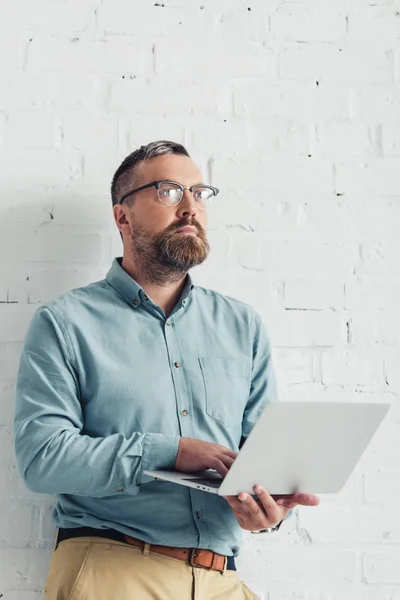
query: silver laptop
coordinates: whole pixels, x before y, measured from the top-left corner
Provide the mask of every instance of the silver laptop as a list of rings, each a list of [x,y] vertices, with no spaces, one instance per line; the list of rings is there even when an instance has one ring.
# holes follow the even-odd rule
[[[210,470],[198,472],[186,473],[175,470],[145,470],[144,474],[166,481],[221,495],[238,495],[241,491],[254,494],[253,485],[260,484],[271,494],[291,494],[297,491],[316,494],[339,492],[345,484],[389,409],[390,404],[377,403],[301,402],[274,402],[268,404],[241,449],[227,475],[223,479],[216,471]]]

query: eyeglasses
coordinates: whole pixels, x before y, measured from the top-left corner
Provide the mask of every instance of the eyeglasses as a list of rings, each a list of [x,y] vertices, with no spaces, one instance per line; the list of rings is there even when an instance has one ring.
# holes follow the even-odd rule
[[[119,202],[120,205],[129,196],[142,190],[155,186],[157,190],[158,198],[162,204],[170,207],[178,205],[182,199],[184,190],[187,189],[192,193],[192,198],[194,202],[200,209],[205,210],[209,209],[213,204],[216,196],[219,192],[218,188],[208,185],[198,184],[190,187],[182,185],[176,182],[165,180],[155,181],[130,191],[123,196]]]

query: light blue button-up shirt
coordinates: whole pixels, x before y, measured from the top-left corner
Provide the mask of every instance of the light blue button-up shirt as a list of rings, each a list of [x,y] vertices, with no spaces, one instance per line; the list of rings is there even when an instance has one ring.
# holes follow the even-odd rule
[[[151,543],[173,546],[206,548],[225,555],[237,555],[241,544],[241,530],[228,503],[217,495],[153,479],[143,474],[144,469],[170,468],[175,466],[180,436],[219,443],[237,452],[267,402],[278,400],[269,339],[259,314],[246,303],[196,285],[188,274],[186,285],[173,311],[167,318],[162,310],[121,266],[121,258],[115,258],[105,279],[71,291],[42,305],[34,315],[25,340],[18,374],[14,428],[16,457],[20,473],[28,488],[34,492],[58,495],[52,519],[61,528],[88,526],[103,529],[111,528]]]

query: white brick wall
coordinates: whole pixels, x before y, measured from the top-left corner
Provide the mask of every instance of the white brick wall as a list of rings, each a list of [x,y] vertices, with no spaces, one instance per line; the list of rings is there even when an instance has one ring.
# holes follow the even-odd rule
[[[212,250],[209,260],[196,270],[197,282],[250,302],[261,312],[270,333],[282,399],[393,402],[393,409],[340,495],[323,497],[319,508],[299,510],[276,537],[246,538],[246,547],[239,560],[240,575],[265,600],[400,600],[400,529],[398,524],[400,411],[397,407],[400,388],[400,241],[400,5],[398,0],[226,0],[169,0],[141,3],[128,0],[2,0],[0,7],[0,477],[0,592],[6,600],[37,600],[41,598],[55,531],[51,516],[54,498],[30,493],[18,478],[13,454],[12,429],[15,383],[19,357],[27,326],[38,304],[72,288],[103,277],[113,256],[121,253],[121,242],[112,221],[109,193],[111,175],[125,155],[142,143],[167,137],[186,144],[203,169],[212,164],[212,182],[221,188],[220,200],[210,219],[209,234]]]

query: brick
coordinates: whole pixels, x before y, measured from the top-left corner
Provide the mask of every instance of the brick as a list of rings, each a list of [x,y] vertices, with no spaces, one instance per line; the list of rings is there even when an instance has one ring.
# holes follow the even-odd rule
[[[378,6],[370,5],[364,7],[363,11],[351,12],[347,15],[348,27],[348,39],[354,41],[362,41],[370,43],[375,43],[379,42],[385,47],[389,48],[395,41],[398,36],[399,28],[399,16],[394,9],[388,2],[388,6]]]
[[[54,509],[54,503],[50,506],[44,506],[40,508],[39,513],[40,526],[39,533],[39,539],[47,542],[52,545],[54,544],[57,531],[57,527],[53,519]],[[53,499],[56,499],[55,495]],[[47,494],[46,497],[47,500]]]
[[[7,590],[7,600],[42,600],[43,596],[44,590],[40,591],[11,591]]]
[[[215,177],[226,187],[233,184],[238,188],[255,188],[251,181],[257,181],[257,186],[265,192],[273,190],[284,191],[294,191],[327,192],[333,189],[333,176],[332,165],[321,160],[297,156],[288,156],[284,157],[267,157],[263,160],[242,160],[239,165],[237,160],[222,159],[216,162],[214,167]]]
[[[388,84],[378,86],[366,83],[363,86],[355,87],[351,96],[352,111],[354,116],[366,123],[375,124],[393,124],[398,125],[398,118],[400,107],[400,90],[397,85],[386,83]]]
[[[26,544],[31,539],[33,531],[33,525],[32,521],[33,513],[33,507],[30,501],[18,500],[13,500],[6,503],[0,503],[0,541],[5,541],[12,540],[14,544],[21,545]]]
[[[400,527],[397,517],[397,506],[380,505],[372,508],[360,505],[344,506],[338,506],[334,504],[322,503],[316,508],[303,508],[299,514],[299,527],[306,530],[314,544],[322,543],[327,544],[333,543],[348,544],[382,544],[387,543],[398,544],[400,537]],[[361,459],[364,463],[364,455]]]
[[[397,308],[393,310],[386,310],[357,311],[351,318],[351,331],[352,341],[355,346],[364,348],[377,346],[398,348],[400,343],[400,315]]]
[[[398,81],[400,77],[400,67],[398,57],[400,53],[400,42],[398,38],[398,32],[397,34],[397,40],[395,46],[395,54],[397,59],[395,65],[396,63],[396,74],[395,72],[396,81]]]
[[[8,30],[9,29],[2,29],[0,39],[0,72],[12,72],[23,67],[24,65],[26,48],[29,42],[29,34],[24,32]],[[3,79],[3,73],[1,73],[2,77]]]
[[[3,147],[1,154],[2,169],[0,175],[2,182],[12,182],[17,181],[29,186],[58,185],[62,186],[68,184],[73,180],[81,177],[81,158],[77,152],[68,150],[66,151],[60,151],[54,148],[43,148],[37,147],[34,151],[30,148],[17,147],[8,147],[7,153]]]
[[[37,307],[31,306],[21,306],[17,304],[0,304],[0,343],[7,342],[22,342],[25,338],[30,322]]]
[[[283,5],[282,9],[275,12],[271,17],[271,30],[274,36],[280,40],[287,40],[301,42],[324,42],[335,41],[346,33],[346,24],[345,15],[331,11],[301,10]]]
[[[82,165],[84,185],[80,191],[84,192],[90,189],[91,193],[98,192],[104,194],[105,190],[109,191],[114,173],[124,158],[125,152],[118,151],[114,148],[109,148],[105,146],[92,144],[86,151],[82,161]]]
[[[277,346],[313,347],[317,346],[334,346],[345,341],[346,333],[344,318],[339,314],[332,312],[306,311],[302,310],[300,311],[294,310],[292,311],[285,311],[280,318],[276,317],[272,320],[270,326],[271,336]]]
[[[379,386],[384,384],[382,359],[375,355],[364,351],[346,350],[325,350],[321,358],[322,380],[323,384],[360,385]]]
[[[316,119],[348,119],[350,115],[350,94],[349,90],[340,85],[317,80],[307,84],[300,82],[281,82],[271,85],[261,80],[234,82],[233,87],[233,96],[235,115],[242,117],[252,118],[259,117],[263,119],[271,119],[275,118],[286,119],[307,119],[312,121]]]
[[[337,191],[341,193],[363,192],[380,195],[397,196],[400,192],[400,184],[398,174],[400,167],[400,158],[385,157],[384,158],[371,159],[365,164],[347,163],[337,166]]]
[[[99,139],[101,139],[101,147],[116,151],[118,148],[118,118],[113,115],[80,111],[79,113],[59,114],[58,123],[62,137],[62,145],[66,147],[71,147],[76,150],[92,151],[99,147]]]
[[[371,138],[371,133],[368,128],[364,125],[347,122],[337,122],[319,125],[317,128],[317,150],[327,156],[338,156],[341,158],[348,155],[368,155],[374,152],[374,142]]]
[[[396,199],[355,197],[351,194],[345,194],[345,197],[336,197],[340,202],[331,201],[323,202],[319,199],[305,198],[303,202],[300,197],[294,200],[296,209],[296,227],[294,231],[290,231],[292,237],[308,240],[310,239],[330,242],[340,239],[350,240],[356,243],[373,240],[382,239],[389,241],[397,241],[400,222],[400,206]]]
[[[85,232],[70,232],[55,228],[38,228],[37,230],[28,232],[16,243],[14,231],[1,231],[0,237],[0,264],[12,264],[23,260],[27,263],[67,263],[71,264],[76,263],[80,264],[101,262],[101,250],[107,248],[107,236],[103,238],[98,234],[92,234]],[[7,247],[13,244],[13,256],[11,261],[7,256]],[[29,247],[29,256],[25,250]],[[51,247],[51,254],[48,252]]]
[[[272,582],[289,584],[297,587],[300,582],[313,582],[320,586],[337,585],[355,582],[356,555],[353,551],[325,549],[320,547],[305,547],[304,543],[300,548],[285,548],[280,551],[272,551],[264,544],[262,560],[258,559],[253,572],[253,577],[262,585],[262,589],[266,589]]]
[[[198,115],[193,122],[186,121],[186,125],[185,129],[187,142],[187,147],[191,149],[190,153],[194,158],[198,152],[203,153],[210,153],[210,139],[213,139],[212,150],[213,156],[223,156],[227,154],[227,150],[229,147],[229,156],[237,156],[241,158],[248,156],[251,149],[255,150],[251,128],[242,119],[238,119],[234,117],[227,117],[228,111],[224,111],[224,118],[214,119],[210,119],[210,115],[204,116]],[[231,91],[228,99],[231,103]],[[274,142],[269,138],[272,146]],[[216,105],[215,110],[219,110]]]
[[[92,268],[78,267],[74,269],[70,268],[51,268],[41,269],[29,268],[29,281],[25,283],[25,292],[28,302],[33,304],[45,302],[61,295],[72,289],[87,285],[93,281],[103,279],[108,269],[99,265]],[[10,296],[13,289],[11,285]]]
[[[2,27],[6,28],[15,29],[28,30],[33,33],[37,31],[56,34],[67,34],[78,33],[84,29],[94,18],[93,6],[89,3],[84,3],[72,0],[67,3],[61,2],[50,2],[47,0],[38,0],[34,5],[27,0],[3,0],[2,5],[3,12]]]
[[[390,240],[373,241],[361,245],[361,269],[363,273],[370,274],[378,274],[381,276],[398,274],[400,266],[397,258],[398,246],[397,242]]]
[[[56,120],[54,116],[36,111],[18,111],[10,114],[4,128],[4,146],[10,147],[49,148],[54,147],[56,138]]]
[[[44,582],[47,575],[51,553],[50,549],[38,551],[38,548],[0,548],[0,579],[3,590],[15,588],[23,592],[38,589]]]
[[[281,78],[287,80],[295,80],[340,82],[387,83],[394,81],[394,57],[392,52],[386,52],[378,48],[373,48],[368,44],[362,45],[358,43],[353,45],[341,44],[339,43],[334,46],[312,44],[309,48],[290,48],[281,53],[279,63],[279,73]]]
[[[374,310],[383,311],[395,311],[398,307],[398,301],[400,297],[400,283],[381,282],[378,284],[355,281],[353,282],[346,282],[345,287],[345,307],[353,311],[368,311]]]
[[[131,78],[120,79],[111,85],[110,92],[110,109],[125,114],[135,114],[141,116],[153,115],[158,113],[171,115],[193,114],[200,115],[204,114],[209,117],[213,113],[226,116],[231,113],[231,86],[229,82],[223,83],[216,88],[207,81],[196,81],[195,77],[178,79],[164,75],[156,78]],[[160,98],[166,97],[168,93],[168,102],[160,107]]]
[[[344,304],[344,285],[338,282],[333,282],[306,280],[289,280],[284,282],[284,307],[287,309],[311,309],[316,310],[339,309],[343,308]]]
[[[400,393],[400,355],[396,354],[394,355],[384,357],[384,369],[387,381],[391,388]]]
[[[102,73],[126,73],[139,75],[151,72],[152,68],[152,46],[149,42],[140,44],[130,43],[124,44],[112,41],[87,41],[72,37],[70,41],[34,39],[29,48],[27,67],[29,70],[36,69],[59,71]]]
[[[29,500],[32,506],[36,501],[37,503],[38,495],[30,491],[25,485],[21,477],[14,461],[13,463],[9,464],[5,462],[0,463],[0,466],[2,474],[2,484],[7,491],[7,496],[8,500]],[[3,545],[0,541],[0,548]],[[12,536],[9,540],[9,543],[12,539]],[[1,570],[1,563],[0,568]]]
[[[5,425],[0,425],[0,460],[4,463],[11,463],[15,460],[14,445],[13,433],[10,428]]]
[[[400,126],[394,126],[382,125],[381,129],[382,141],[382,150],[384,155],[393,156],[400,156]]]
[[[395,547],[393,549],[389,549],[385,552],[377,553],[369,553],[363,557],[363,581],[368,584],[384,583],[385,584],[400,584],[400,573],[399,569],[400,555],[400,550]]]
[[[250,140],[250,150],[257,155],[265,155],[268,153],[275,155],[280,152],[287,154],[307,155],[311,153],[311,147],[312,129],[309,124],[301,123],[296,123],[290,120],[278,119],[272,119],[255,120],[254,125],[248,125],[247,127]]]
[[[284,348],[274,348],[273,354],[276,374],[280,385],[285,384],[298,384],[312,382],[314,377],[314,354],[312,350],[308,349]]]
[[[4,82],[0,99],[0,105],[2,109],[18,110],[22,109],[41,109],[49,107],[56,107],[70,111],[79,109],[91,111],[102,108],[105,104],[107,96],[107,79],[106,75],[83,74],[72,72],[38,72],[16,71],[4,78]]]
[[[245,233],[236,236],[235,245],[231,252],[230,263],[238,264],[244,268],[268,271],[269,276],[279,277],[284,279],[293,278],[318,278],[322,272],[327,280],[333,280],[351,275],[358,260],[358,249],[355,245],[337,242],[333,243],[294,241],[271,241],[251,233]]]
[[[118,10],[112,5],[106,3],[99,6],[97,13],[97,29],[103,34],[110,36],[132,36],[136,38],[139,35],[149,39],[169,38],[173,37],[193,39],[193,32],[196,31],[196,38],[215,36],[218,26],[218,21],[215,17],[215,10],[200,10],[198,5],[186,6],[184,11],[175,4],[160,7],[153,3],[146,5],[135,5],[125,0],[118,0]]]
[[[383,466],[379,468],[366,470],[364,477],[364,494],[365,500],[369,503],[376,503],[381,504],[383,499],[387,505],[393,504],[397,504],[400,492],[400,468],[387,468]]]
[[[155,43],[155,71],[157,76],[166,77],[189,77],[202,80],[204,72],[210,74],[209,84],[214,85],[218,82],[220,77],[247,78],[255,77],[272,78],[273,66],[271,51],[261,43],[250,43],[246,40],[227,40],[224,45],[224,52],[220,53],[220,39],[209,39],[203,46],[200,54],[196,43],[188,44],[183,52],[180,42],[170,40],[168,43],[160,41]],[[212,72],[209,71],[212,64]]]
[[[161,117],[157,115],[155,116],[137,115],[131,117],[121,118],[121,127],[123,130],[125,139],[120,140],[120,146],[122,153],[122,158],[129,154],[135,149],[152,141],[160,139],[172,140],[178,143],[186,144],[185,126],[181,116]],[[188,148],[190,155],[192,149]],[[197,160],[197,152],[196,154],[196,162]]]
[[[397,591],[395,587],[383,586],[373,586],[360,584],[343,586],[335,584],[331,589],[322,591],[314,584],[311,581],[307,588],[298,586],[295,591],[283,585],[272,583],[269,592],[269,600],[397,600]],[[318,589],[309,589],[312,587]]]
[[[235,7],[230,3],[221,2],[221,9],[214,14],[214,18],[217,22],[217,27],[215,31],[215,36],[230,40],[237,38],[239,30],[242,39],[261,41],[265,42],[273,39],[273,35],[270,29],[270,16],[276,8],[277,0],[273,0],[267,3],[259,2],[253,2],[249,5],[242,3]],[[212,9],[215,11],[216,6],[214,2]],[[249,12],[248,8],[252,9]]]

